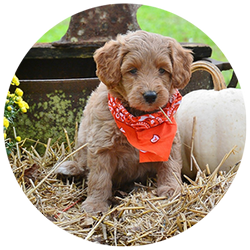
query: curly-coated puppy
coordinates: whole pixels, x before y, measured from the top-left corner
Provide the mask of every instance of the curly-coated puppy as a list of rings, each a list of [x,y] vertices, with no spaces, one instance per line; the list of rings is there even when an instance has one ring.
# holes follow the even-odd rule
[[[106,211],[108,207],[108,200],[112,194],[112,187],[143,178],[152,173],[157,174],[157,195],[162,196],[171,196],[175,193],[180,192],[180,186],[176,178],[181,182],[181,171],[182,167],[180,141],[176,123],[173,116],[180,103],[181,97],[177,89],[182,88],[188,83],[191,75],[190,68],[193,59],[189,50],[184,49],[174,39],[143,31],[137,31],[122,35],[118,35],[116,40],[112,40],[96,51],[94,57],[97,67],[96,73],[101,81],[100,85],[91,95],[85,108],[78,135],[78,147],[88,142],[88,145],[77,153],[74,161],[65,162],[58,168],[57,173],[68,175],[81,175],[89,168],[88,181],[88,197],[83,203],[83,210],[91,213],[101,211]]]

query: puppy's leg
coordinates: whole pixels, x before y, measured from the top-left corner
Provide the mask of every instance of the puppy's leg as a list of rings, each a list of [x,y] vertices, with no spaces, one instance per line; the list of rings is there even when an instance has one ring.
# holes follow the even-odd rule
[[[86,149],[83,149],[76,153],[76,154],[73,161],[67,161],[61,164],[57,170],[56,169],[55,173],[64,175],[73,176],[85,176],[87,175],[86,160],[87,156],[85,155],[87,154]]]
[[[177,131],[172,147],[168,162],[163,162],[158,164],[157,171],[157,175],[158,175],[157,179],[158,187],[157,192],[158,196],[165,196],[169,197],[173,196],[174,193],[178,194],[181,190],[181,187],[175,177],[176,176],[180,183],[182,182],[181,177],[182,162],[181,157],[181,144],[179,134]]]
[[[88,178],[88,195],[87,199],[83,202],[82,207],[83,210],[89,213],[94,213],[99,211],[104,212],[108,210],[108,198],[112,196],[112,177],[116,168],[117,162],[116,158],[111,156],[110,152],[104,152],[99,154],[88,157],[88,164],[90,171]]]

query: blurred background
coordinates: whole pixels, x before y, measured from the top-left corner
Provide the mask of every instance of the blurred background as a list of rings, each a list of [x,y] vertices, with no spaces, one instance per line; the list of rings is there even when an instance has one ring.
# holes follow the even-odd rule
[[[103,45],[109,38],[109,33],[105,33],[102,37],[97,37],[97,44],[86,41],[90,36],[88,33],[85,38],[82,34],[78,34],[79,23],[84,12],[80,12],[80,15],[73,13],[75,22],[71,21],[71,31],[76,33],[86,44],[81,46],[77,46],[68,38],[77,39],[69,32],[67,32],[71,18],[67,18],[53,27],[42,36],[26,55],[16,71],[16,76],[20,79],[22,91],[25,93],[25,100],[29,106],[29,112],[15,124],[18,135],[22,138],[30,138],[46,142],[49,138],[53,138],[53,141],[60,137],[64,138],[64,129],[71,140],[75,137],[77,129],[77,125],[81,118],[83,109],[90,94],[100,82],[95,73],[96,67],[93,58],[93,53],[98,47]],[[164,10],[148,6],[143,5],[141,6],[136,6],[136,11],[137,21],[141,29],[149,32],[156,33],[175,38],[178,42],[187,43],[191,46],[195,43],[207,44],[208,46],[200,46],[203,48],[212,47],[212,53],[211,58],[221,62],[228,61],[221,51],[211,39],[203,32],[194,25],[180,17]],[[188,87],[183,95],[191,90],[202,88],[213,88],[213,85],[210,74],[205,72],[197,72],[190,81]],[[96,25],[98,33],[100,30],[98,24],[104,25],[102,19],[98,19],[98,11],[93,20],[87,19],[87,27]],[[227,85],[232,78],[233,70],[222,70]],[[112,14],[121,15],[112,8],[108,5],[108,9]],[[209,48],[209,55],[205,56],[202,51],[200,60],[206,57],[210,57],[211,49]],[[62,37],[66,37],[66,43],[60,42]],[[10,90],[12,94],[15,90],[13,84]],[[72,27],[72,23],[76,24],[75,31]],[[133,14],[128,13],[129,17],[134,17],[134,11]],[[126,32],[127,26],[126,29],[119,32]],[[114,31],[111,28],[108,32]],[[67,44],[67,39],[69,39],[69,44]]]
[[[170,11],[169,4],[160,4],[158,3],[154,4],[145,4],[140,7],[137,12],[137,19],[141,29],[151,32],[156,33],[175,38],[178,42],[185,42],[204,43],[209,45],[213,50],[213,58],[217,60],[223,60],[224,55],[223,48],[203,29],[199,25],[192,17],[183,16],[175,12]],[[55,25],[50,27],[39,36],[35,41],[39,43],[44,43],[53,42],[61,39],[62,36],[66,33],[70,20],[70,15],[69,15],[59,20]]]
[[[212,58],[219,61],[227,61],[225,56],[212,40],[204,33],[194,25],[182,18],[176,15],[161,9],[143,5],[138,10],[137,15],[137,19],[141,29],[150,32],[156,33],[175,38],[179,42],[202,43],[209,45],[213,50],[212,54]],[[62,36],[66,33],[70,20],[70,16],[52,28],[41,37],[37,42],[40,43],[47,43],[56,41],[60,40]]]

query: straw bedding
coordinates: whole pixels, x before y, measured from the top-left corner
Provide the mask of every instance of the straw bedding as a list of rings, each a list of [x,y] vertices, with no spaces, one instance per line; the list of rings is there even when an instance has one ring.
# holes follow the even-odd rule
[[[236,169],[239,164],[236,164],[229,173],[219,172],[220,164],[214,172],[210,174],[209,166],[205,172],[198,172],[197,177],[195,181],[186,178],[183,184],[180,183],[182,190],[181,194],[169,199],[156,196],[156,181],[150,178],[145,185],[137,183],[131,192],[116,190],[112,199],[113,205],[107,213],[94,216],[88,215],[80,211],[81,204],[87,195],[85,180],[67,179],[58,179],[54,172],[61,162],[70,158],[76,152],[72,152],[73,143],[70,144],[66,133],[66,143],[59,143],[59,140],[52,144],[50,138],[46,144],[34,141],[32,146],[27,150],[25,147],[27,142],[33,141],[27,139],[19,143],[16,152],[11,154],[9,159],[14,174],[21,188],[35,207],[48,219],[61,228],[76,236],[95,242],[115,246],[122,246],[143,245],[165,240],[181,233],[194,225],[207,215],[218,203],[223,197],[233,180],[236,174]],[[45,152],[41,156],[37,151],[38,146],[44,148]],[[232,153],[234,149],[225,156],[221,163]]]

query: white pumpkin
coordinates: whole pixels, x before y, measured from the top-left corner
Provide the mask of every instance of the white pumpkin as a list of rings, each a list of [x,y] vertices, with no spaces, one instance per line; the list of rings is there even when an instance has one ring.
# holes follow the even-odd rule
[[[199,70],[206,70],[212,74],[215,90],[199,90],[193,91],[185,95],[179,108],[176,115],[176,119],[181,138],[182,144],[183,173],[189,177],[194,178],[197,172],[194,166],[192,172],[190,169],[191,144],[193,143],[193,155],[199,166],[202,171],[206,168],[207,163],[211,172],[218,166],[223,158],[235,145],[237,146],[235,150],[224,163],[219,170],[229,171],[242,157],[244,148],[246,132],[246,113],[242,93],[240,89],[228,88],[225,87],[224,79],[217,67],[212,64],[205,62],[197,62],[192,64],[192,72]],[[194,137],[192,143],[193,117],[196,117],[196,123],[194,127]]]

